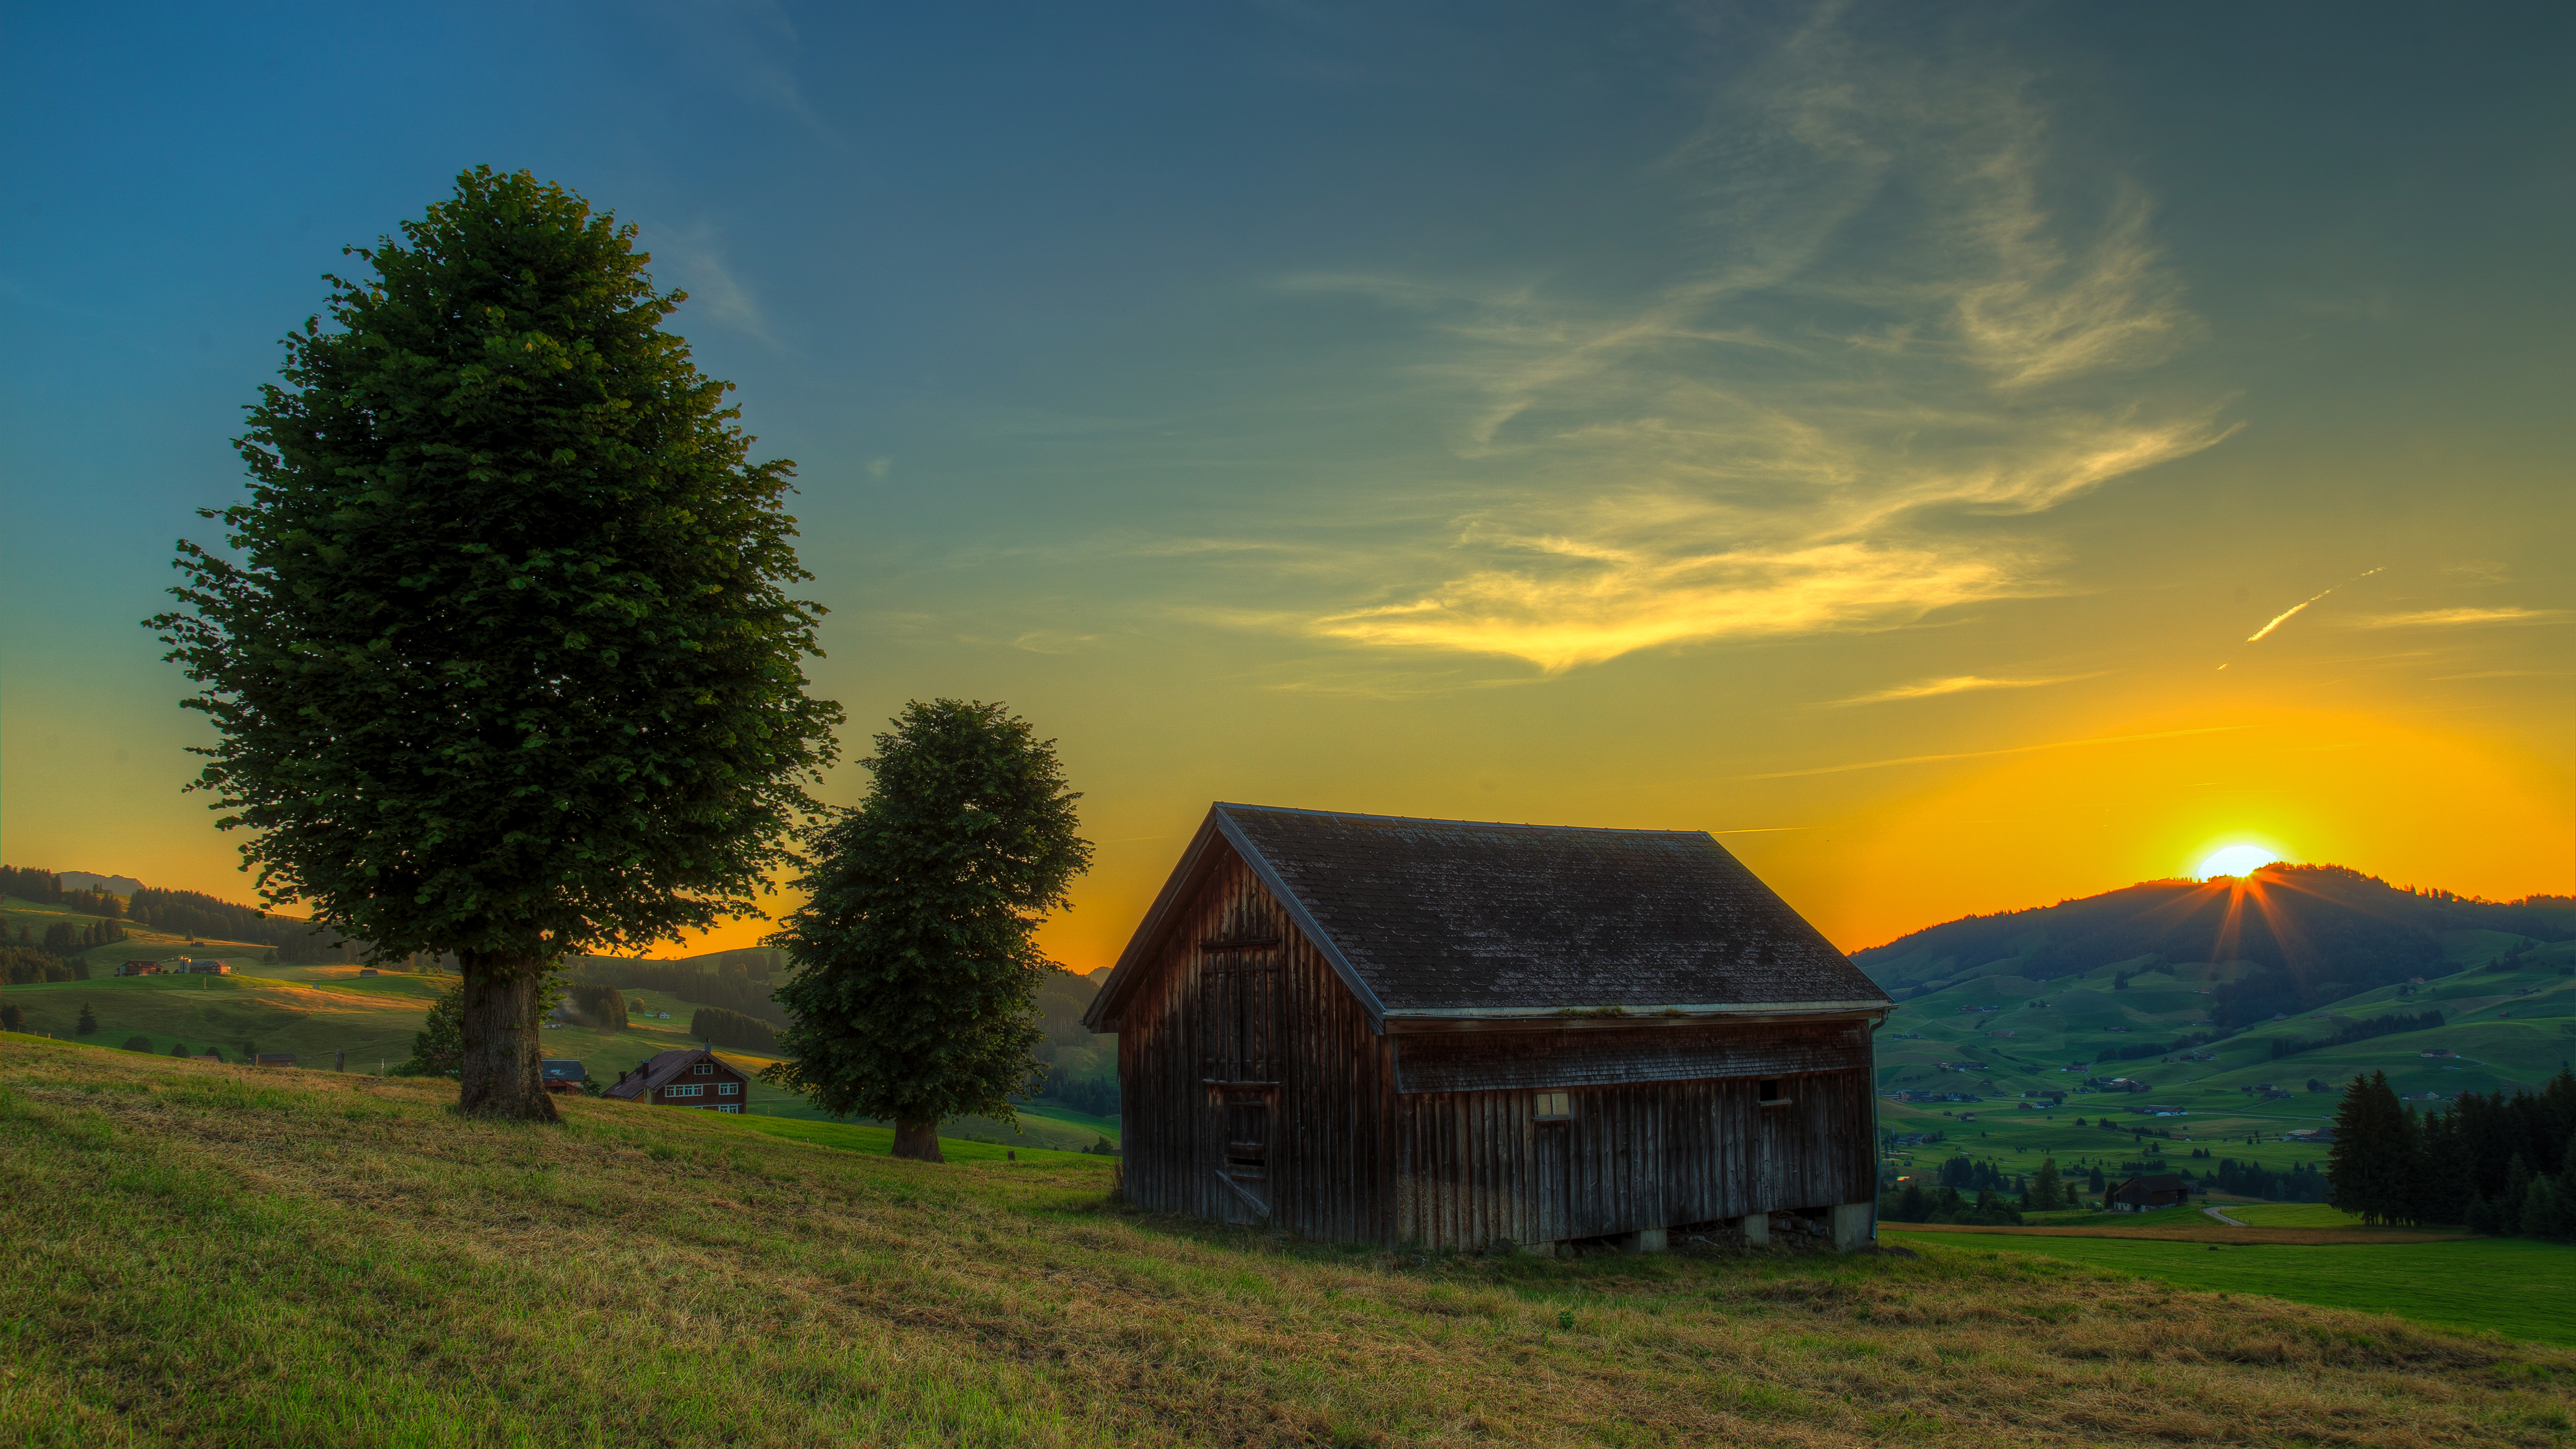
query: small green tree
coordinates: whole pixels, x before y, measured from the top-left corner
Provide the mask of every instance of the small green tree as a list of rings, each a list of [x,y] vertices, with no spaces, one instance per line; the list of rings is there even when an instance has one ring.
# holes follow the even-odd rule
[[[25,1026],[23,1009],[15,1004],[0,1005],[0,1030],[15,1033],[23,1032]]]
[[[663,324],[684,296],[655,289],[633,232],[562,187],[477,167],[422,219],[357,254],[370,273],[330,280],[329,317],[287,337],[283,384],[266,387],[238,447],[251,475],[250,498],[220,511],[230,554],[181,543],[182,609],[154,619],[218,736],[197,782],[252,840],[242,848],[265,900],[306,902],[318,923],[366,943],[369,960],[452,953],[464,979],[460,1106],[471,1114],[552,1120],[556,1110],[539,1077],[540,980],[570,954],[668,939],[750,911],[830,760],[838,707],[806,696],[802,669],[821,610],[784,592],[802,578],[783,501],[793,465],[752,461],[734,409]]]
[[[2065,1204],[2066,1196],[2059,1171],[2052,1157],[2045,1160],[2033,1177],[2030,1189],[2032,1204],[2037,1210],[2050,1210]]]
[[[460,980],[444,990],[433,1004],[420,1030],[415,1033],[411,1057],[403,1066],[403,1075],[443,1075],[461,1070],[465,1057],[464,1025],[465,1009],[465,986]]]
[[[183,1043],[174,1042],[169,1054],[174,1057],[185,1058],[191,1055]]]
[[[999,703],[912,701],[875,742],[870,795],[817,834],[812,872],[799,883],[811,896],[773,938],[804,969],[775,995],[792,1020],[778,1042],[785,1059],[763,1074],[839,1117],[854,1114],[895,1122],[894,1155],[938,1162],[937,1124],[945,1117],[977,1114],[1014,1122],[1011,1098],[1037,1091],[1046,1071],[1037,1058],[1036,986],[1052,966],[1037,949],[1033,933],[1091,859],[1054,747]]]
[[[81,1036],[93,1035],[100,1030],[100,1024],[90,1004],[85,1002],[81,1004],[75,1028],[75,1034]]]

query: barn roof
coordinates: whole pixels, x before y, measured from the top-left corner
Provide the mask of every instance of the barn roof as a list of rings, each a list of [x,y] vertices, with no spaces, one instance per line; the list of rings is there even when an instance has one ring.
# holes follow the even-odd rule
[[[1115,1021],[1120,1001],[1153,960],[1193,886],[1223,844],[1249,865],[1376,1018],[1552,1016],[1603,1009],[1691,1016],[1885,1008],[1889,999],[1819,933],[1705,832],[1581,828],[1347,814],[1217,803],[1092,1008],[1094,1023]]]
[[[620,1080],[605,1091],[607,1097],[622,1099],[641,1098],[678,1077],[685,1069],[702,1060],[734,1070],[707,1047],[667,1049],[644,1062],[631,1073],[621,1074]]]

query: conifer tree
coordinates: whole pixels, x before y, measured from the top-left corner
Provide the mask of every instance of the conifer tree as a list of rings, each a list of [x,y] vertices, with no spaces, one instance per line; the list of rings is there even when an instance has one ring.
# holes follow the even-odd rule
[[[220,511],[227,550],[180,544],[182,610],[151,620],[202,692],[188,702],[216,726],[198,786],[212,792],[269,902],[303,901],[317,921],[369,945],[369,960],[452,953],[464,978],[460,1105],[469,1114],[551,1120],[556,1110],[539,1077],[541,978],[584,949],[640,946],[750,912],[833,753],[838,707],[806,697],[802,670],[821,610],[784,592],[803,578],[784,501],[792,464],[753,461],[722,382],[700,375],[683,340],[661,329],[684,295],[655,289],[634,233],[563,187],[479,167],[458,177],[455,195],[358,255],[369,270],[332,282],[328,311],[288,337],[281,384],[266,387],[237,446],[251,476],[250,498]]]
[[[75,1029],[75,1035],[86,1036],[94,1034],[100,1030],[100,1024],[90,1004],[85,1002],[81,1005]]]
[[[0,1030],[15,1033],[24,1031],[24,1013],[22,1008],[14,1003],[0,1005]]]
[[[866,801],[825,827],[812,843],[813,867],[799,884],[812,895],[773,939],[804,969],[775,995],[792,1020],[778,1041],[785,1060],[763,1073],[836,1116],[861,1115],[895,1123],[894,1155],[938,1162],[938,1122],[962,1114],[1014,1120],[1011,1098],[1036,1092],[1046,1071],[1036,1059],[1036,986],[1051,966],[1035,945],[1034,932],[1091,859],[1054,747],[1000,704],[942,699],[908,704],[865,765],[875,777]]]
[[[2053,1157],[2044,1160],[2031,1182],[2029,1191],[2033,1206],[2040,1210],[2053,1209],[2061,1205],[2061,1178]]]

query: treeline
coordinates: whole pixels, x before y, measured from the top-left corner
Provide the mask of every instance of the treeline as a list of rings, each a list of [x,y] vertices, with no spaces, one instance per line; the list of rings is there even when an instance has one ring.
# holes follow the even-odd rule
[[[2287,1172],[2274,1171],[2255,1163],[2221,1158],[2205,1180],[2222,1192],[2283,1202],[2314,1203],[2326,1201],[2329,1189],[2327,1177],[2308,1164],[2296,1164]]]
[[[764,1020],[722,1007],[702,1007],[692,1014],[689,1030],[691,1036],[717,1046],[726,1046],[775,1054],[777,1047],[776,1030]]]
[[[601,982],[576,980],[564,983],[564,1011],[580,1023],[603,1031],[614,1032],[624,1030],[629,1023],[627,1001],[620,988]]]
[[[2445,1111],[2418,1117],[2398,1099],[2382,1071],[2350,1081],[2339,1105],[2326,1175],[2331,1205],[2375,1223],[2459,1225],[2484,1233],[2564,1240],[2576,1237],[2576,1073],[2564,1068],[2538,1093],[2464,1093]]]
[[[1120,1114],[1119,1084],[1114,1072],[1105,1076],[1089,1073],[1077,1075],[1058,1062],[1050,1062],[1040,1096],[1053,1099],[1088,1115],[1114,1118]]]
[[[567,984],[576,981],[603,983],[624,990],[651,990],[667,993],[692,1004],[717,1007],[758,1019],[774,1029],[786,1027],[788,1017],[770,996],[780,983],[777,953],[759,950],[727,953],[712,963],[648,961],[607,957],[584,957],[567,974]]]
[[[23,945],[0,946],[0,984],[16,985],[91,979],[86,961],[65,961],[53,953]]]
[[[199,892],[162,890],[147,887],[137,890],[127,905],[127,917],[136,924],[184,937],[280,945],[278,926],[288,923],[252,907],[233,903]]]
[[[2396,1013],[2358,1021],[2347,1021],[2323,1037],[2303,1039],[2280,1037],[2271,1040],[2271,1057],[2275,1060],[2309,1051],[2397,1033],[2438,1028],[2446,1024],[2440,1010],[2428,1010],[2420,1013]]]
[[[56,921],[47,925],[40,939],[26,926],[19,927],[16,945],[18,949],[36,949],[58,956],[67,956],[99,946],[113,944],[128,939],[120,923],[110,918],[84,922]]]

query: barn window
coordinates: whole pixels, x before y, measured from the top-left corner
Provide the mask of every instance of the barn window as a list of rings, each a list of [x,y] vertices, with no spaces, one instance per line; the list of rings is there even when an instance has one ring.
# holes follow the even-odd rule
[[[719,1096],[739,1095],[742,1084],[736,1082],[723,1082],[718,1084],[717,1092]]]
[[[714,1064],[707,1062],[700,1062],[693,1067],[693,1074],[702,1076],[714,1074]]]
[[[1776,1079],[1764,1079],[1759,1082],[1759,1100],[1763,1107],[1786,1106],[1791,1100],[1783,1082]]]
[[[1534,1103],[1534,1116],[1541,1121],[1565,1120],[1571,1117],[1569,1094],[1563,1091],[1537,1092]]]

